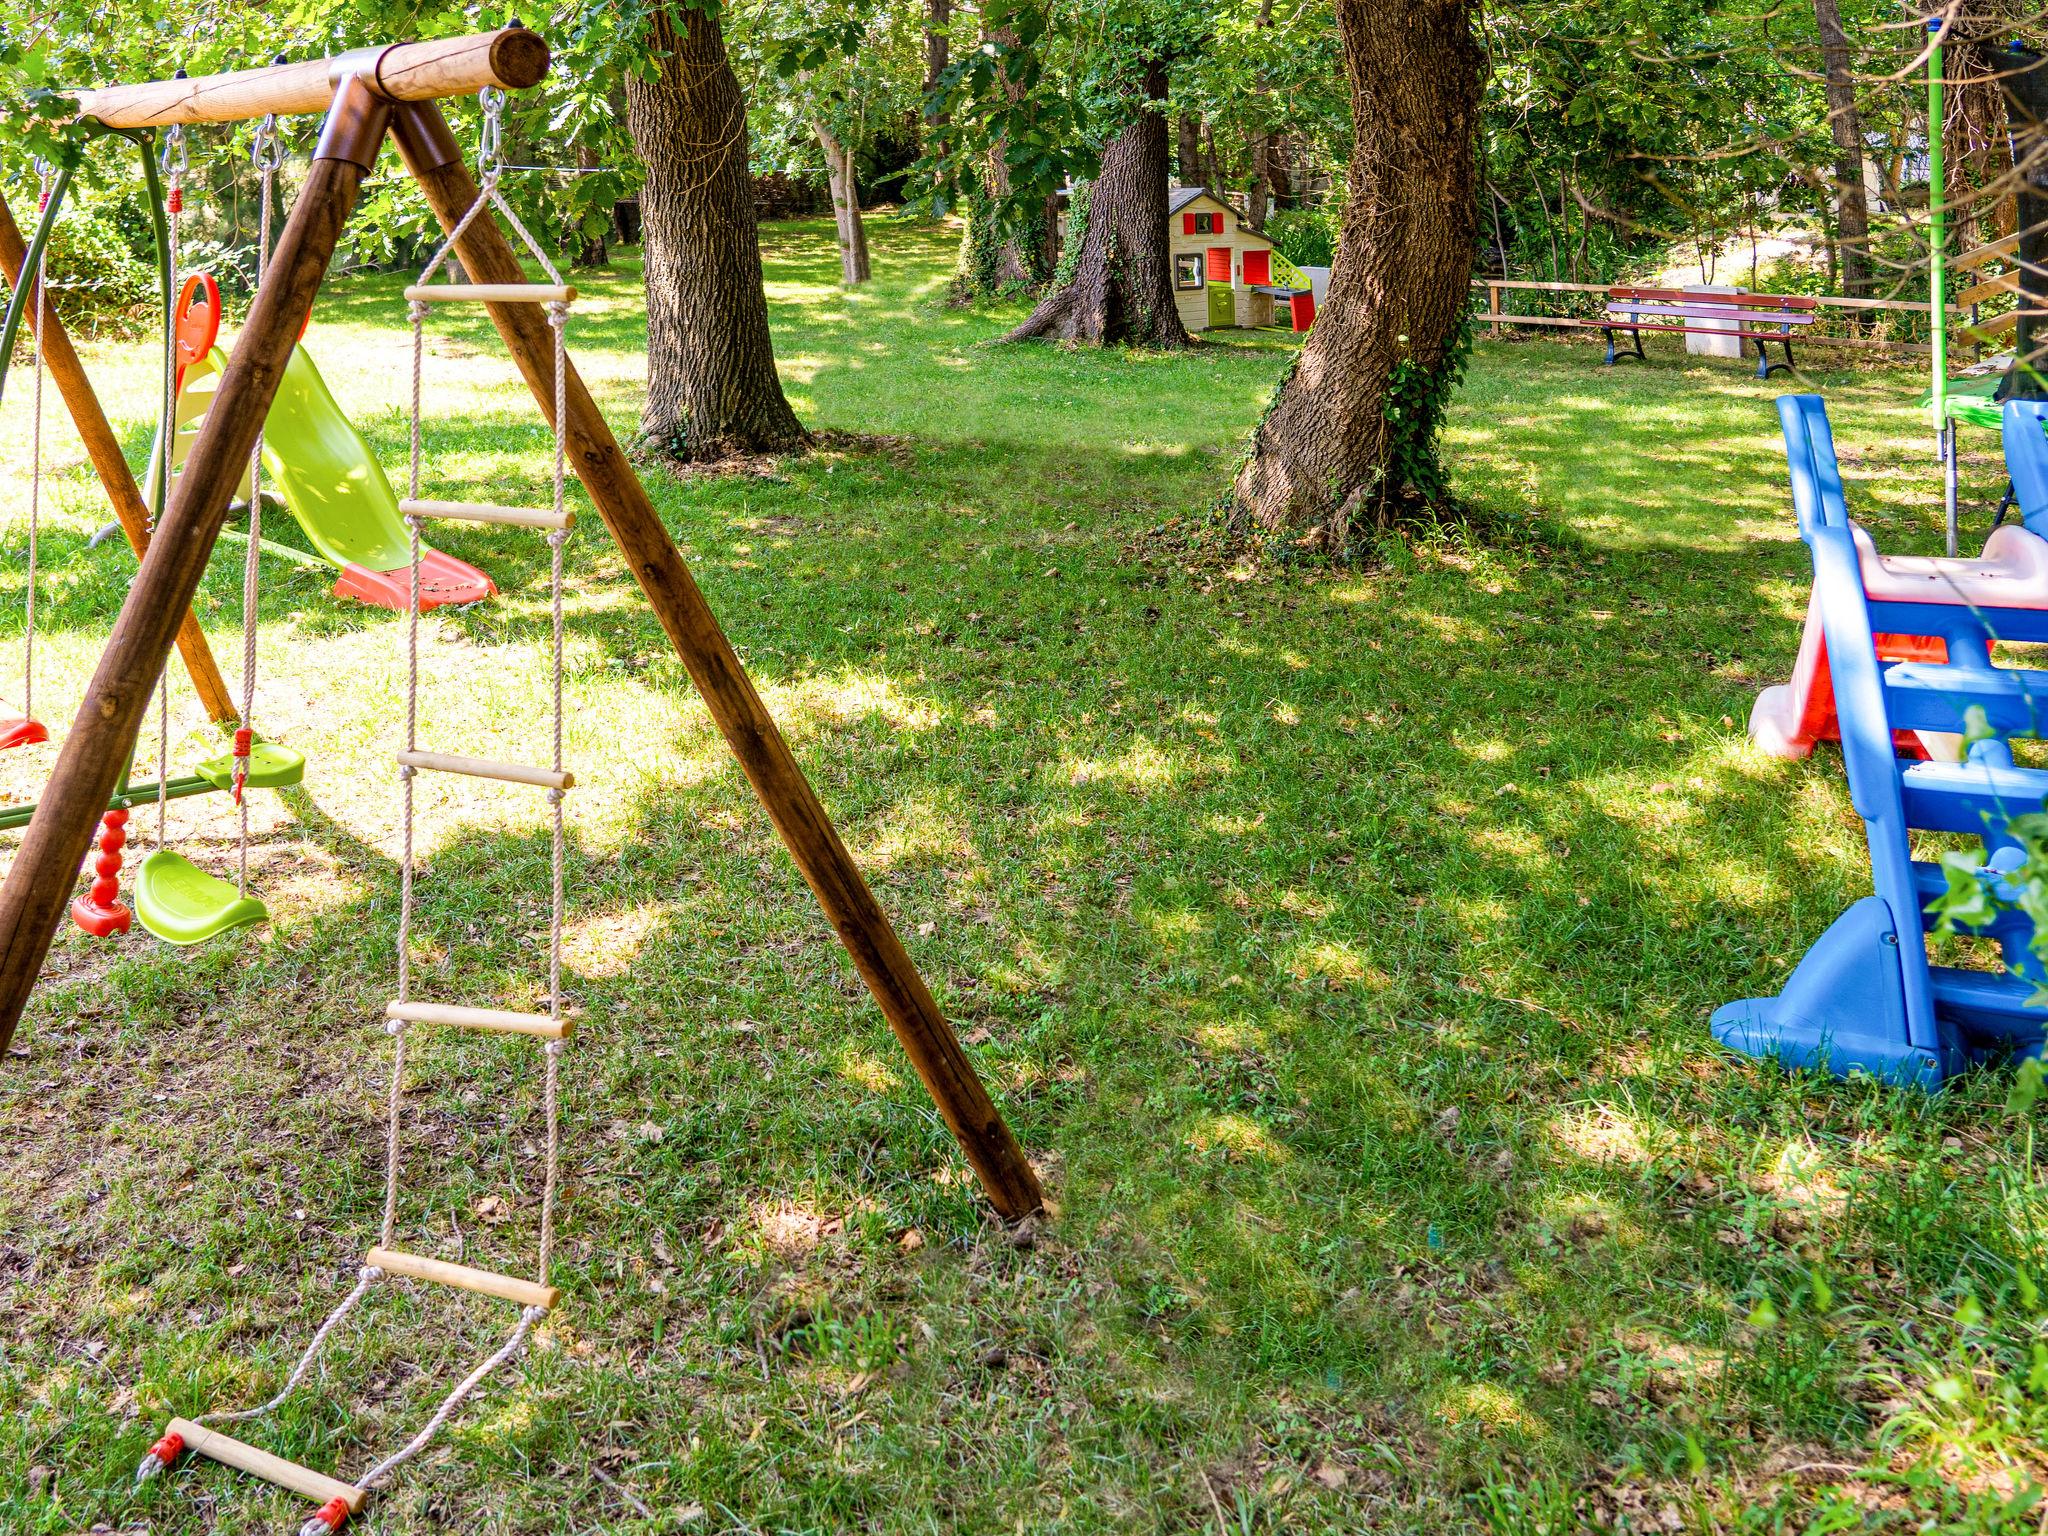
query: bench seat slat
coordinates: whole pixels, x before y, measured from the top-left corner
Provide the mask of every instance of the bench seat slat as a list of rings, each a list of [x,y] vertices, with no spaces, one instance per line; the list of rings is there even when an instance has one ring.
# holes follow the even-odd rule
[[[1604,311],[1611,315],[1639,316],[1650,319],[1674,317],[1730,320],[1746,324],[1780,324],[1803,325],[1815,323],[1819,316],[1811,312],[1740,310],[1704,305],[1645,305],[1633,303],[1611,302]]]

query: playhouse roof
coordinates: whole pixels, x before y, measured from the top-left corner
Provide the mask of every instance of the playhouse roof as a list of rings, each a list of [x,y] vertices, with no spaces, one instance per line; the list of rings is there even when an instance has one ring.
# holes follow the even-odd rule
[[[1178,213],[1200,198],[1207,197],[1213,201],[1222,202],[1202,186],[1177,186],[1169,188],[1168,216]]]

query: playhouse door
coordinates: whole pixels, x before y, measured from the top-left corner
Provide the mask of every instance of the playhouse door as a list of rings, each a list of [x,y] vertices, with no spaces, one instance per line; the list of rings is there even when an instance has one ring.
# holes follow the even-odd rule
[[[1206,251],[1207,301],[1207,326],[1212,327],[1234,327],[1237,323],[1235,297],[1232,285],[1233,273],[1233,253],[1230,247],[1213,247]]]

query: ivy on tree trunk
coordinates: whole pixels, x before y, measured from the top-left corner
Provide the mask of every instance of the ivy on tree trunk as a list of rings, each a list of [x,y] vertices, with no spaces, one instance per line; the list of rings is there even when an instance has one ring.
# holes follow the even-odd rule
[[[1167,205],[1167,126],[1161,104],[1168,90],[1165,64],[1156,62],[1147,68],[1142,99],[1131,122],[1103,154],[1100,175],[1091,188],[1085,233],[1068,280],[1048,294],[1006,340],[1044,338],[1104,345],[1119,343],[1165,348],[1189,346],[1190,339],[1177,309],[1172,282]]]
[[[1341,235],[1327,296],[1304,346],[1255,432],[1231,494],[1231,527],[1239,535],[1260,533],[1335,552],[1445,496],[1436,447],[1442,416],[1462,363],[1469,289],[1477,248],[1477,132],[1485,58],[1472,33],[1472,0],[1412,0],[1395,26],[1371,0],[1336,0],[1335,10],[1349,80],[1354,133]]]
[[[794,451],[810,440],[782,393],[772,349],[754,209],[745,102],[728,59],[718,17],[695,8],[682,12],[655,10],[647,25],[647,46],[656,66],[650,76],[626,76],[628,127],[646,170],[641,196],[648,336],[648,383],[641,424],[643,439],[688,460],[710,460],[733,454]]]

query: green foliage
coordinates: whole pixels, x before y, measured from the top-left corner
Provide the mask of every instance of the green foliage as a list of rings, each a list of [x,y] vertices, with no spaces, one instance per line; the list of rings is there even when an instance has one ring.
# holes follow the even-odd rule
[[[1442,357],[1431,364],[1409,357],[1397,362],[1390,375],[1383,413],[1389,437],[1388,490],[1397,496],[1415,498],[1434,507],[1450,502],[1450,488],[1440,450],[1442,431],[1471,357],[1473,327],[1469,313],[1464,313],[1449,339]]]
[[[52,231],[47,257],[51,296],[65,324],[90,331],[102,328],[129,330],[145,324],[158,288],[154,264],[135,251],[129,227],[119,220],[118,212],[82,199],[68,202]]]
[[[1296,209],[1276,209],[1269,213],[1264,231],[1279,252],[1297,265],[1330,266],[1334,261],[1339,232],[1339,213],[1334,207]]]
[[[1058,289],[1073,281],[1087,232],[1092,202],[1092,183],[1080,183],[1073,188],[1069,200],[1060,258],[1051,279],[1051,286]]]

